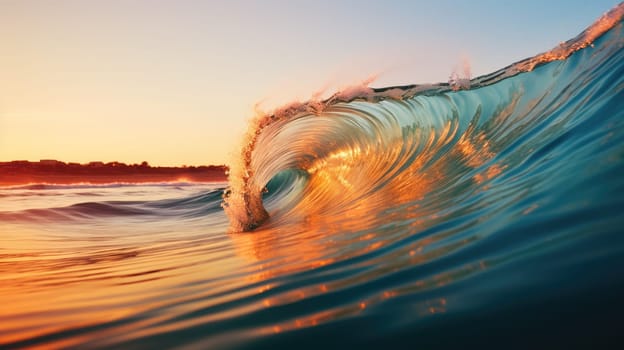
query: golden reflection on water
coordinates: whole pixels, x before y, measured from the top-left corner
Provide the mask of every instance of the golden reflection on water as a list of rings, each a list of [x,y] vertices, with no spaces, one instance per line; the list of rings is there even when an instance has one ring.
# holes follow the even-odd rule
[[[0,313],[0,345],[57,334],[65,336],[51,336],[47,341],[41,340],[42,348],[58,348],[95,340],[106,342],[108,337],[120,339],[139,336],[137,330],[147,326],[143,333],[158,332],[148,326],[175,315],[189,311],[198,306],[187,303],[197,294],[206,293],[200,285],[188,284],[193,281],[202,281],[208,275],[224,275],[243,268],[233,260],[223,259],[221,265],[202,263],[210,253],[210,248],[200,240],[179,239],[174,242],[149,243],[144,240],[140,245],[117,246],[113,243],[83,242],[72,242],[73,231],[84,231],[75,226],[58,223],[52,227],[0,223],[0,300],[4,301]],[[125,232],[129,235],[135,233],[125,227],[107,223],[110,232]],[[167,308],[167,314],[153,314],[148,318],[136,317],[160,308]],[[30,246],[9,237],[22,237],[37,243]],[[220,289],[224,291],[229,287],[225,285],[210,289],[210,293],[218,293]],[[67,236],[65,246],[54,237],[63,235]],[[214,303],[223,302],[223,298],[217,297],[209,300]],[[98,231],[94,226],[92,234]]]
[[[422,171],[431,158],[446,142],[454,137],[456,129],[448,125],[437,141],[430,138],[424,151],[420,153],[400,173],[389,171],[388,165],[408,159],[401,147],[390,147],[384,159],[373,159],[379,150],[355,149],[336,152],[324,160],[311,165],[305,195],[290,208],[278,208],[270,220],[254,232],[235,234],[218,233],[219,243],[179,237],[173,231],[157,244],[144,237],[113,244],[98,237],[97,230],[72,232],[76,227],[50,224],[51,229],[35,225],[2,225],[0,260],[0,300],[5,301],[0,313],[0,344],[65,332],[63,336],[43,344],[49,348],[69,346],[89,341],[102,345],[244,316],[257,311],[300,302],[315,296],[326,295],[369,282],[397,271],[436,260],[477,240],[477,235],[457,239],[451,231],[419,237],[379,255],[380,250],[390,244],[413,236],[435,223],[446,219],[439,213],[449,199],[441,195],[458,165],[475,168],[474,183],[484,185],[504,172],[505,167],[494,164],[484,167],[494,156],[493,146],[483,134],[463,138],[443,157]],[[442,286],[487,268],[488,262],[479,262],[410,281],[365,297],[272,323],[258,330],[262,333],[273,333],[308,327],[367,312],[387,300]],[[354,272],[338,279],[275,290],[286,281],[280,278],[325,267],[337,262],[363,256],[369,253],[375,253],[348,265]],[[444,312],[459,301],[442,296],[419,302],[415,310],[421,317]],[[261,296],[257,301],[242,303],[219,311],[202,313],[196,312],[255,296]],[[98,230],[123,232],[120,237],[133,234],[122,224],[108,223]],[[196,237],[203,237],[202,228],[197,228]],[[434,194],[437,202],[428,202]],[[67,237],[82,237],[75,241]]]
[[[472,137],[463,137],[449,152],[450,156],[442,158],[424,172],[419,171],[445,142],[441,142],[436,146],[432,141],[427,152],[422,152],[406,170],[384,178],[383,188],[373,191],[372,179],[378,179],[388,162],[377,163],[372,157],[377,151],[356,149],[338,151],[312,165],[309,171],[311,175],[302,199],[286,214],[279,212],[256,231],[232,235],[237,253],[251,262],[260,264],[257,271],[248,275],[249,282],[259,282],[314,269],[376,251],[391,243],[419,232],[438,219],[439,208],[420,204],[436,191],[445,188],[447,174],[459,163],[477,169],[496,156],[485,135],[482,133]],[[410,266],[420,265],[449,254],[478,239],[474,236],[454,241],[451,232],[423,237],[382,257],[372,257],[359,264],[377,267],[336,280],[275,293],[270,291],[278,285],[264,285],[256,291],[267,296],[262,299],[262,307],[269,308],[289,304],[366,282]],[[391,298],[442,286],[486,268],[485,261],[429,276],[367,298],[267,326],[263,333],[277,333],[300,328],[310,327],[360,313]],[[445,298],[437,298],[421,303],[418,314],[422,316],[446,312],[449,301]],[[483,184],[501,174],[505,167],[494,164],[472,177],[476,184]],[[382,223],[407,223],[408,229],[381,228]],[[443,140],[450,140],[454,135],[454,128],[447,127]],[[398,152],[387,157],[399,157]],[[448,239],[452,241],[435,246]]]

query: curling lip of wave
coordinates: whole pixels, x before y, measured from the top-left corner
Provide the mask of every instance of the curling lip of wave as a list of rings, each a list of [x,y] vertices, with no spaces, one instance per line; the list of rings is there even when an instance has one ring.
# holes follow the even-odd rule
[[[223,206],[231,222],[230,230],[235,232],[252,230],[262,224],[270,216],[262,204],[262,193],[268,179],[258,180],[256,172],[260,169],[254,168],[253,163],[258,142],[266,130],[276,124],[286,123],[308,115],[318,116],[337,104],[361,101],[377,103],[386,100],[394,100],[403,101],[419,95],[437,95],[462,88],[448,83],[440,83],[429,85],[412,85],[381,88],[370,88],[366,86],[354,87],[337,93],[325,100],[313,100],[303,103],[294,103],[281,108],[271,114],[261,115],[251,122],[241,152],[241,163],[233,164],[229,177],[229,188],[224,194]],[[550,51],[519,61],[493,73],[470,80],[470,87],[477,88],[490,85],[524,72],[532,71],[537,67],[553,61],[565,59],[574,53],[588,46],[620,22],[624,16],[624,2],[606,13],[578,36],[561,44]]]

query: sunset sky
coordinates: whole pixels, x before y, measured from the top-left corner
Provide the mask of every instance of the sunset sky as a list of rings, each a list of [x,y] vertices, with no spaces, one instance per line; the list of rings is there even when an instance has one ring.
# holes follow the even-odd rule
[[[373,74],[380,77],[370,85],[380,86],[446,81],[454,68],[467,58],[474,76],[488,73],[521,59],[547,50],[576,35],[619,1],[615,0],[453,1],[178,1],[0,0],[0,161],[54,159],[83,163],[93,160],[133,163],[145,160],[154,165],[229,164],[257,102],[265,111],[295,99],[304,100],[323,88],[328,95],[343,86],[360,82]]]

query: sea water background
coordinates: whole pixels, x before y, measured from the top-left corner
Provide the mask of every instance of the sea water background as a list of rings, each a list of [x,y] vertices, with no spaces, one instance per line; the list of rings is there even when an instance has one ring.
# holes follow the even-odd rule
[[[404,99],[340,102],[326,111],[342,122],[322,117],[279,126],[283,148],[254,153],[269,180],[263,202],[271,218],[250,233],[228,233],[230,222],[220,205],[227,183],[76,186],[37,185],[0,189],[0,347],[269,348],[277,346],[303,348],[354,346],[369,347],[408,345],[421,348],[481,345],[494,348],[616,344],[622,329],[624,278],[624,214],[624,71],[623,30],[620,22],[597,41],[562,61],[554,61],[488,85],[461,91],[433,90]],[[298,152],[313,148],[317,158]]]

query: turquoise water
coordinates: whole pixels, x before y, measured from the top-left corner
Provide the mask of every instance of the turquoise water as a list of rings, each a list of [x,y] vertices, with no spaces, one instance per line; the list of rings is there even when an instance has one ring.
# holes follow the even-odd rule
[[[598,347],[613,343],[621,333],[622,295],[624,291],[624,215],[624,33],[620,20],[605,34],[565,59],[546,62],[516,72],[512,66],[454,89],[448,85],[371,90],[344,101],[337,99],[314,111],[307,109],[262,125],[244,164],[246,174],[227,183],[122,185],[28,186],[0,189],[0,332],[0,347],[243,348],[395,347],[448,348],[483,346],[491,348],[573,346]]]

